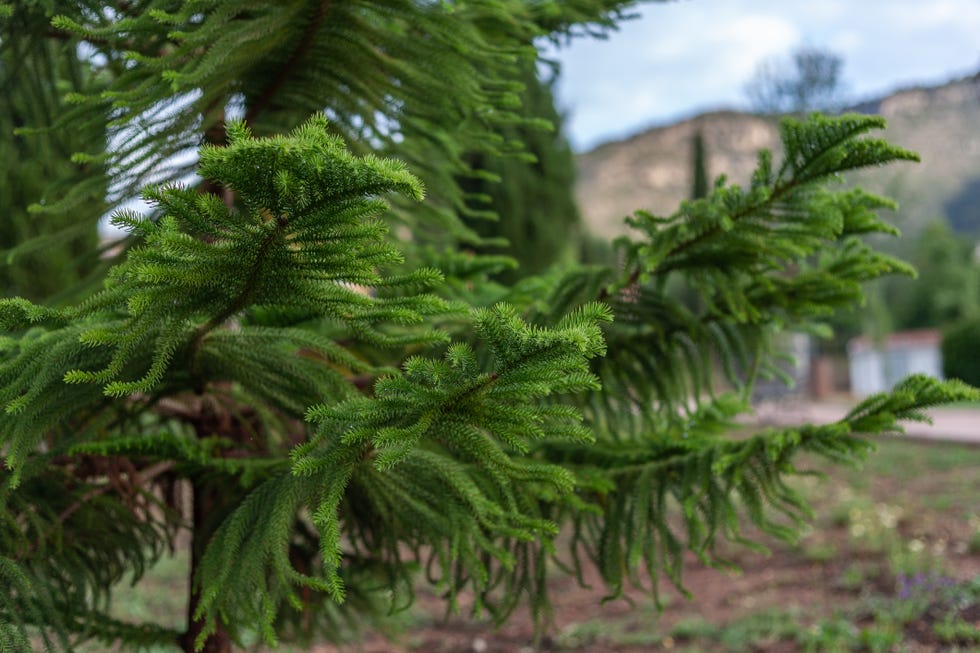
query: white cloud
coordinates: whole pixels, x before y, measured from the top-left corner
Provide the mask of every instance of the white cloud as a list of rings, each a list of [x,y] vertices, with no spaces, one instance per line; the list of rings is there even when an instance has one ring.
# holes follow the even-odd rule
[[[695,3],[679,5],[654,6],[643,20],[626,24],[606,42],[579,42],[569,51],[560,53],[564,68],[560,91],[565,108],[569,109],[573,139],[580,146],[591,144],[594,134],[616,134],[692,107],[717,105],[720,100],[730,99],[733,86],[738,90],[761,58],[785,51],[801,38],[793,23],[779,17],[757,14],[742,16],[730,11],[730,20],[717,21],[704,14],[706,8]],[[692,20],[701,27],[693,31],[686,26]]]
[[[965,23],[975,25],[980,18],[980,4],[973,0],[932,0],[926,3],[915,2],[911,0],[904,0],[896,4],[901,6],[901,10],[895,10],[888,12],[882,16],[885,23],[893,28],[912,31],[920,31],[936,27],[940,27],[956,29],[957,25],[961,26]]]
[[[606,41],[580,41],[557,54],[564,67],[559,89],[560,101],[571,113],[569,125],[573,142],[581,149],[613,136],[619,136],[705,108],[738,105],[744,101],[743,87],[759,62],[769,56],[782,55],[803,44],[830,48],[844,57],[844,80],[857,97],[916,82],[936,81],[980,67],[980,3],[975,0],[829,0],[802,2],[771,0],[692,0],[665,4],[655,3],[644,6],[641,19],[626,23]]]
[[[752,15],[744,17],[737,18],[730,23],[716,26],[718,42],[726,56],[724,65],[730,74],[744,80],[750,76],[759,62],[768,57],[781,55],[798,45],[801,39],[800,31],[791,23],[784,18],[762,15]]]

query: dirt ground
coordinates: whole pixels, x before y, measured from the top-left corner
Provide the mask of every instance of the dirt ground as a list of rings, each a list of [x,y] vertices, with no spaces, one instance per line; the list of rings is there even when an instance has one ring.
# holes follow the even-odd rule
[[[836,581],[855,558],[840,558],[822,563],[807,561],[791,551],[779,550],[768,556],[752,556],[743,560],[741,574],[731,574],[692,565],[684,582],[694,598],[689,601],[670,588],[666,593],[670,598],[664,611],[658,615],[653,606],[642,607],[650,598],[633,592],[634,606],[623,600],[601,605],[603,591],[581,588],[569,578],[556,581],[552,590],[555,601],[555,632],[543,637],[536,648],[533,625],[526,614],[517,614],[499,629],[460,617],[412,630],[392,642],[376,635],[361,644],[342,647],[323,645],[313,648],[313,653],[332,653],[336,651],[362,651],[366,653],[532,653],[536,651],[568,651],[596,653],[641,653],[685,650],[685,638],[671,635],[678,626],[693,618],[708,624],[730,624],[751,615],[774,609],[799,611],[805,619],[829,615],[841,604],[855,600],[860,592],[836,587]],[[906,636],[903,649],[912,653],[945,650],[925,623],[921,624]],[[780,653],[803,650],[791,641],[754,642],[749,650],[760,653]],[[959,556],[955,561],[957,577],[968,578],[980,574],[980,556]],[[422,599],[438,615],[437,601]],[[890,579],[882,578],[883,590],[892,591]],[[980,628],[980,610],[969,614]]]
[[[536,650],[602,653],[635,653],[657,651],[752,651],[758,653],[783,653],[793,651],[869,651],[921,653],[928,651],[980,651],[980,599],[957,607],[956,621],[975,626],[976,640],[969,631],[962,640],[938,637],[936,623],[950,620],[949,612],[929,603],[929,597],[912,613],[894,619],[885,613],[902,610],[902,596],[916,581],[932,593],[931,584],[967,583],[980,576],[980,448],[963,448],[960,454],[936,444],[908,447],[875,463],[881,468],[837,474],[806,489],[818,512],[812,533],[794,545],[770,542],[770,556],[734,547],[726,550],[742,569],[738,574],[704,567],[692,559],[685,573],[685,585],[695,598],[688,600],[673,588],[663,586],[666,607],[659,613],[645,594],[630,592],[634,605],[622,599],[602,605],[603,589],[597,577],[591,589],[579,587],[573,579],[559,576],[553,581],[554,627],[536,643],[533,626],[526,611],[517,613],[499,629],[463,616],[442,619],[440,600],[424,592],[417,600],[418,625],[392,641],[374,635],[359,644],[342,647],[319,645],[312,652],[359,651],[366,653],[531,653]],[[851,628],[851,644],[822,644],[823,628]]]

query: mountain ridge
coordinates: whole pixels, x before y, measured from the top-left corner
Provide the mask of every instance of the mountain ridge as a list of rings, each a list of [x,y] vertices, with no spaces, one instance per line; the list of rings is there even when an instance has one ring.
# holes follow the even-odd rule
[[[663,215],[673,213],[681,202],[690,197],[693,181],[693,140],[700,130],[705,146],[708,175],[712,180],[723,173],[731,183],[746,184],[754,168],[758,150],[766,148],[779,157],[778,118],[733,110],[715,110],[644,130],[622,139],[607,142],[576,156],[578,171],[576,197],[589,230],[606,238],[627,232],[623,218],[640,209]],[[933,86],[910,86],[851,107],[849,111],[882,115],[889,122],[883,136],[891,142],[919,153],[923,163],[855,173],[849,181],[896,199],[901,206],[893,221],[910,236],[938,217],[946,217],[958,231],[980,236],[980,73]]]

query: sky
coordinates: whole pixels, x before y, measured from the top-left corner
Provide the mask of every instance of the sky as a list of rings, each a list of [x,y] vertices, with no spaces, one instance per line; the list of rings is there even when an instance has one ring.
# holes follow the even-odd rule
[[[557,90],[558,103],[566,115],[566,131],[577,152],[711,109],[748,107],[744,87],[762,60],[788,56],[799,47],[814,47],[832,52],[843,58],[842,81],[848,98],[859,100],[874,98],[901,87],[940,83],[980,71],[980,0],[678,0],[642,4],[637,12],[641,17],[625,22],[605,40],[582,38],[547,54],[560,62],[562,71]]]

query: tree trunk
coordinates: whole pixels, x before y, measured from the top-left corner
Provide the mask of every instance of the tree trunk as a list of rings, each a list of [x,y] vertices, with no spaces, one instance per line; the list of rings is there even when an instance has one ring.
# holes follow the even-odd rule
[[[187,604],[187,629],[181,643],[184,653],[195,653],[195,642],[204,627],[203,620],[196,620],[194,616],[200,601],[200,595],[193,585],[208,542],[216,527],[219,516],[224,514],[220,489],[199,476],[189,478],[192,489],[192,532],[189,593]],[[203,645],[201,653],[232,653],[231,639],[223,623],[219,621],[215,632],[208,636]],[[189,421],[193,426],[198,438],[206,437],[222,426],[207,423],[213,416],[207,403],[197,405],[197,414]],[[227,145],[224,108],[218,107],[218,120],[204,133],[204,142],[213,145]],[[205,180],[199,189],[201,193],[219,195],[230,210],[234,205],[233,191],[212,180]],[[197,394],[203,394],[204,387],[200,387]]]
[[[184,653],[195,653],[194,644],[204,625],[202,620],[196,620],[194,616],[200,600],[199,592],[194,588],[194,580],[207,544],[215,525],[213,521],[218,514],[222,513],[219,489],[199,478],[192,478],[192,533],[189,594],[187,616],[188,628],[184,635],[180,644]],[[232,653],[231,639],[223,624],[219,622],[216,631],[207,637],[201,650],[204,653]]]

